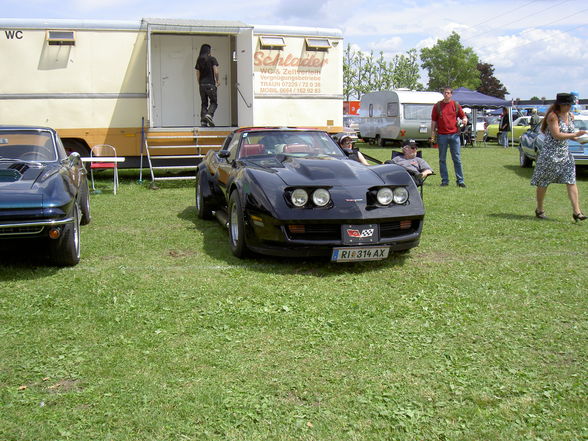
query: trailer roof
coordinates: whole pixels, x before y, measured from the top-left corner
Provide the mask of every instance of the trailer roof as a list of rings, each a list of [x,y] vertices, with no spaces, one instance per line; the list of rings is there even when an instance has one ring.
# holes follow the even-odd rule
[[[12,18],[0,18],[0,28],[9,29],[13,28],[24,29],[76,29],[99,30],[126,30],[135,31],[148,28],[153,31],[169,32],[210,33],[235,34],[244,29],[253,29],[255,34],[264,34],[302,36],[319,36],[335,38],[343,38],[342,30],[334,28],[329,28],[269,25],[250,25],[240,21],[218,20],[197,20],[154,18],[144,18],[140,20],[97,20],[75,19],[34,19]]]

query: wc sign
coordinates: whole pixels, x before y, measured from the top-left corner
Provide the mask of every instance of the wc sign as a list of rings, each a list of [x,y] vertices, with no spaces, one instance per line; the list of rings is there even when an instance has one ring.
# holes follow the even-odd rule
[[[4,31],[6,38],[6,39],[11,40],[15,39],[19,40],[23,38],[23,32],[20,30],[15,30],[17,31],[11,30],[6,30]]]

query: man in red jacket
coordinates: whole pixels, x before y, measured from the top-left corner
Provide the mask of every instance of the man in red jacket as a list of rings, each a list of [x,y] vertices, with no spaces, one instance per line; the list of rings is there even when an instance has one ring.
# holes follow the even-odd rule
[[[457,184],[460,187],[466,187],[464,180],[460,154],[461,145],[459,131],[458,118],[462,120],[462,124],[467,124],[467,118],[463,110],[459,104],[452,100],[452,89],[447,87],[443,91],[444,98],[433,106],[432,115],[432,133],[437,139],[439,154],[439,168],[441,176],[441,186],[447,186],[449,182],[448,173],[446,162],[447,148],[449,147],[454,166]]]

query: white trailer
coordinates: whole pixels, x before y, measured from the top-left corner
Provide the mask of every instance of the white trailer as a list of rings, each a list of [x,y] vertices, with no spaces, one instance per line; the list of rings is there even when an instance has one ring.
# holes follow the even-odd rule
[[[231,129],[240,126],[300,126],[321,128],[334,133],[342,130],[343,75],[342,70],[342,35],[339,29],[248,25],[237,21],[172,20],[147,18],[137,22],[121,21],[96,21],[0,19],[0,52],[3,56],[4,66],[0,74],[0,123],[50,126],[57,129],[68,149],[87,155],[91,146],[104,143],[114,145],[127,166],[136,166],[148,138],[169,136],[168,143],[188,132],[193,143],[205,147],[217,146]],[[217,128],[200,128],[200,98],[194,67],[202,43],[208,43],[219,63],[221,79],[218,95],[219,106],[214,118]],[[215,141],[198,141],[199,137],[218,137]]]
[[[428,92],[414,91],[407,89],[398,89],[396,90],[371,92],[366,94],[361,98],[360,109],[360,120],[359,125],[360,137],[369,142],[376,143],[381,146],[385,145],[387,141],[401,141],[407,139],[413,139],[417,141],[427,141],[431,136],[431,116],[433,105],[444,98],[441,93],[435,92]]]

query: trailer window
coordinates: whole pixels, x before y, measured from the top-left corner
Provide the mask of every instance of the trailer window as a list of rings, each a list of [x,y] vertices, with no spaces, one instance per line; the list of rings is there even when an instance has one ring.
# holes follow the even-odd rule
[[[75,35],[74,31],[65,31],[47,30],[47,39],[48,45],[67,45],[71,46],[75,45]]]
[[[263,48],[282,48],[286,46],[286,44],[284,38],[280,36],[261,36],[259,37],[260,47]]]
[[[397,103],[388,103],[387,106],[387,116],[390,117],[398,117],[399,115],[399,104]]]
[[[431,119],[432,107],[434,106],[431,104],[404,104],[403,106],[404,114],[404,118],[408,120],[424,120]]]
[[[308,50],[326,50],[330,48],[332,46],[328,38],[306,38],[306,45]]]

